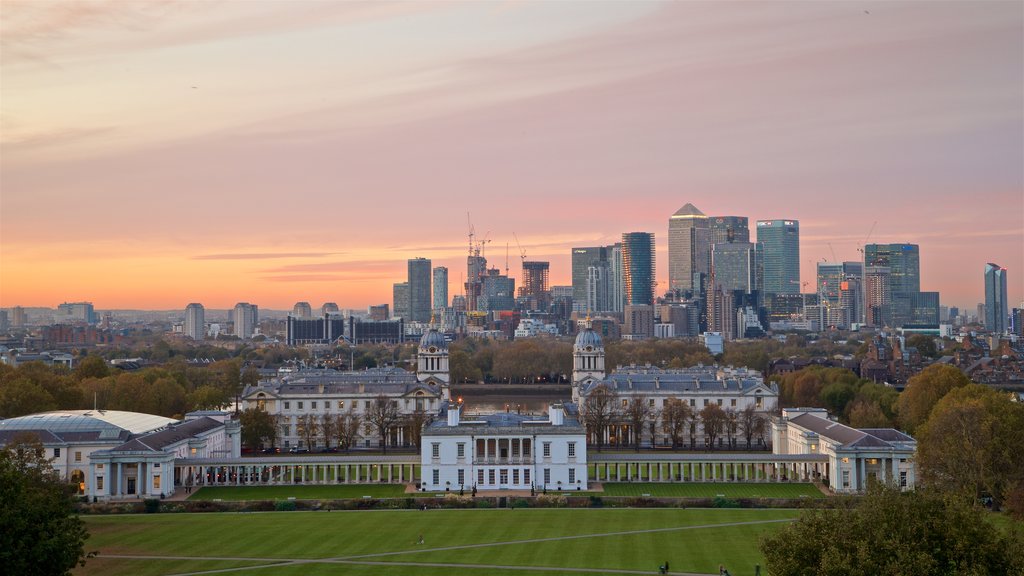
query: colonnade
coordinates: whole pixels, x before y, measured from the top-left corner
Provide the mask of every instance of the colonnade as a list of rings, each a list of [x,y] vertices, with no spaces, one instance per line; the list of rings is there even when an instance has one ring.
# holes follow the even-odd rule
[[[814,481],[827,474],[825,461],[775,461],[771,460],[717,461],[713,459],[680,461],[664,460],[627,460],[603,461],[595,459],[592,454],[591,459],[589,480],[597,482],[627,482],[632,481],[655,482],[759,482]]]
[[[326,463],[320,462],[298,463],[292,462],[268,464],[209,464],[186,461],[176,465],[176,484],[186,486],[232,486],[300,484],[355,484],[378,483],[407,483],[419,481],[419,466],[411,462],[392,462]]]

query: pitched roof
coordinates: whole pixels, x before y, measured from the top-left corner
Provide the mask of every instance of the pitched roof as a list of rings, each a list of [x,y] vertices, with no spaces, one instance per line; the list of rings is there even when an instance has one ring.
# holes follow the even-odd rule
[[[687,203],[673,214],[673,217],[690,217],[697,216],[706,217],[706,215],[698,209],[691,203]]]
[[[808,413],[790,419],[790,422],[796,424],[821,436],[837,442],[846,447],[859,448],[867,448],[878,447],[887,448],[894,447],[893,443],[916,442],[913,438],[897,430],[888,428],[874,429],[857,429]]]
[[[138,451],[161,451],[168,446],[190,438],[196,435],[213,430],[225,424],[212,418],[203,417],[184,422],[169,428],[135,438],[113,449],[114,452]]]

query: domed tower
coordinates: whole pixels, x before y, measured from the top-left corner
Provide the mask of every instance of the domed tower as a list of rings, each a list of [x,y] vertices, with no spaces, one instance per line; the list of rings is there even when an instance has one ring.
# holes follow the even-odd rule
[[[573,350],[573,369],[572,380],[574,400],[579,401],[579,391],[591,382],[604,380],[606,376],[605,369],[605,352],[601,338],[592,328],[587,327],[577,335]]]
[[[417,357],[417,378],[419,382],[441,387],[445,398],[448,399],[448,385],[450,380],[449,371],[449,358],[447,344],[443,335],[432,327],[421,337]]]

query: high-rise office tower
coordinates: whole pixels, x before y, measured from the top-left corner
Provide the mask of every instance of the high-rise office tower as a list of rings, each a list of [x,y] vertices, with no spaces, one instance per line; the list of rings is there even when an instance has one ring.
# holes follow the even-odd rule
[[[588,268],[587,287],[585,306],[584,310],[588,315],[593,313],[605,311],[609,308],[609,284],[611,275],[605,262]]]
[[[915,244],[895,243],[897,244],[867,244],[864,248],[864,267],[886,267],[889,271],[889,281],[890,309],[886,324],[895,328],[914,323],[914,301],[920,291],[920,268],[919,247]]]
[[[390,319],[390,309],[388,304],[380,304],[378,305],[372,305],[368,306],[368,319],[375,321],[384,321]]]
[[[863,300],[864,308],[864,323],[870,326],[880,327],[890,325],[891,292],[890,275],[889,267],[884,266],[873,266],[867,265],[864,270],[864,296]]]
[[[501,274],[499,269],[494,268],[487,270],[487,275],[482,278],[482,290],[478,300],[478,310],[488,312],[500,310],[513,310],[515,306],[515,282],[513,278]]]
[[[624,307],[626,303],[625,294],[625,277],[623,259],[623,251],[622,242],[606,247],[606,253],[608,261],[609,283],[608,311],[615,312],[624,312]]]
[[[759,244],[743,242],[717,243],[712,246],[712,267],[713,287],[729,291],[740,290],[747,294],[759,294],[762,288],[763,278],[763,247]]]
[[[586,311],[586,306],[588,290],[588,280],[590,276],[590,268],[603,265],[606,261],[606,249],[602,247],[574,247],[572,251],[571,265],[574,309],[578,312]]]
[[[339,313],[339,308],[337,304],[333,302],[325,302],[322,306],[320,310],[321,316],[326,317],[330,314],[335,314]]]
[[[440,310],[448,307],[448,268],[440,266],[433,268],[433,297],[432,308],[435,310]]]
[[[731,216],[713,216],[708,219],[710,225],[711,235],[711,244],[730,243],[745,243],[750,242],[749,226],[747,217]]]
[[[654,305],[655,269],[655,237],[654,233],[638,232],[631,232],[622,234],[623,275],[624,279],[624,296],[626,305]]]
[[[466,302],[468,311],[474,311],[479,310],[478,299],[482,291],[483,277],[487,274],[486,267],[487,262],[485,257],[481,256],[478,249],[475,252],[467,257],[467,273],[465,287]]]
[[[756,225],[757,233],[757,241],[763,245],[764,257],[764,270],[763,285],[765,294],[800,294],[800,263],[799,222],[795,220],[759,220]]]
[[[312,318],[312,310],[311,306],[308,302],[302,301],[303,302],[298,302],[293,306],[293,310],[291,315],[297,318]]]
[[[408,259],[408,288],[410,301],[409,306],[409,321],[418,322],[429,322],[431,315],[432,294],[431,289],[431,260],[423,258]]]
[[[191,338],[196,341],[202,341],[205,337],[205,311],[203,305],[198,303],[189,303],[185,309],[184,328],[184,335]]]
[[[986,330],[996,334],[1001,334],[1007,332],[1008,305],[1007,298],[1008,298],[1006,269],[997,264],[987,263],[985,269],[985,315],[984,319]]]
[[[818,262],[817,267],[817,293],[819,297],[819,304],[824,312],[826,325],[842,328],[849,328],[852,323],[860,322],[861,315],[859,306],[861,299],[856,294],[859,290],[863,273],[862,262],[846,262],[840,263]]]
[[[868,244],[864,247],[865,261],[865,266],[887,266],[890,270],[890,285],[893,293],[908,293],[920,291],[920,265],[919,246],[915,244],[898,244]]]
[[[393,283],[393,291],[392,318],[401,318],[407,322],[411,320],[409,289],[409,282]]]
[[[258,324],[258,306],[244,302],[240,302],[234,308],[232,318],[234,325],[234,334],[242,339],[247,339],[252,337]]]
[[[710,270],[710,247],[713,239],[708,217],[695,207],[688,203],[671,216],[669,222],[669,267],[669,290],[699,296]]]

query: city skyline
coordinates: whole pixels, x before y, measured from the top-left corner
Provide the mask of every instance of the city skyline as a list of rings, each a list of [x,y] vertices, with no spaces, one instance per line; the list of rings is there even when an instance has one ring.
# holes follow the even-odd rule
[[[861,3],[733,3],[317,4],[318,10],[299,11],[278,3],[91,4],[86,19],[77,3],[4,2],[0,123],[0,306],[54,306],[63,301],[91,300],[99,308],[183,309],[190,301],[223,310],[243,301],[286,311],[297,301],[336,302],[349,309],[392,301],[392,286],[406,278],[407,259],[421,256],[449,269],[449,298],[463,292],[469,211],[491,266],[505,269],[505,242],[512,276],[521,281],[517,236],[530,261],[550,261],[549,285],[571,284],[570,248],[613,245],[629,230],[655,234],[658,295],[668,290],[667,217],[689,202],[706,214],[800,221],[800,280],[814,284],[817,262],[861,261],[859,244],[919,244],[921,286],[941,293],[943,304],[969,309],[984,299],[983,269],[991,261],[1007,267],[1009,305],[1024,301],[1024,32],[1024,7],[1018,3],[886,3],[865,12]]]

